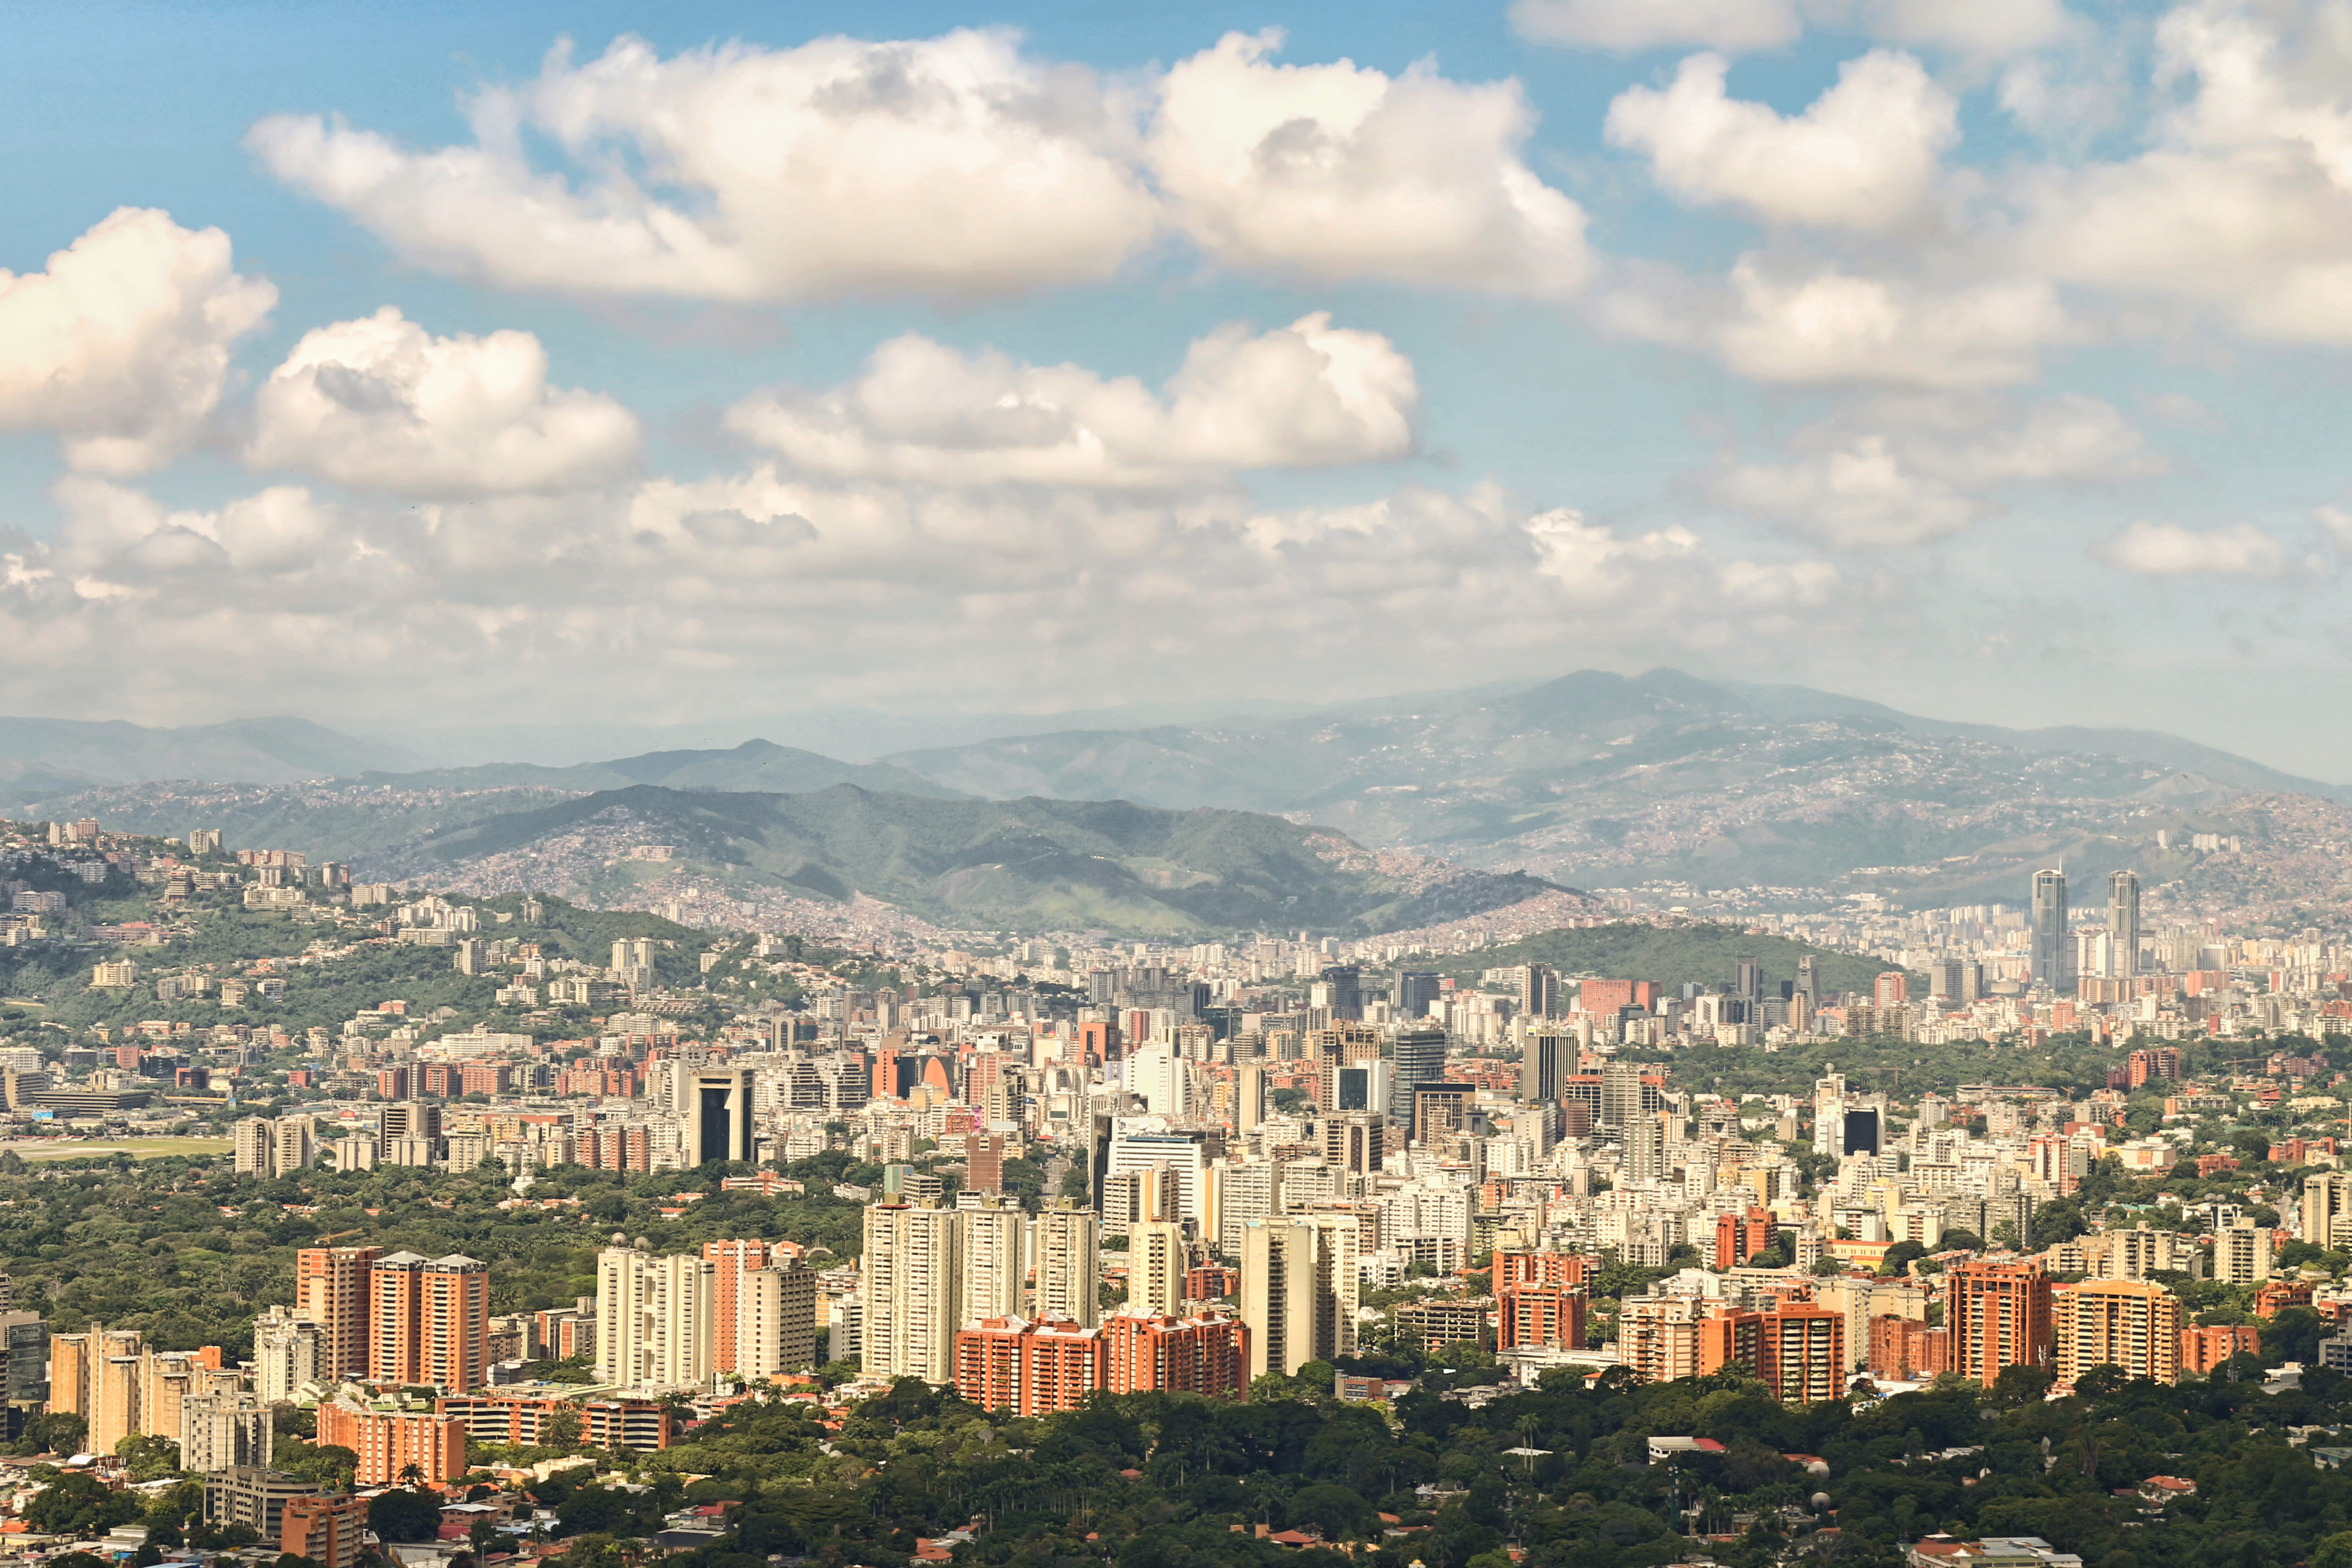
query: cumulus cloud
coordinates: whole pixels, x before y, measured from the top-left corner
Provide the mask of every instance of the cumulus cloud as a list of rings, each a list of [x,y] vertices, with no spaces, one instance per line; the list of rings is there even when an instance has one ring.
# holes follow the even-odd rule
[[[1794,40],[1802,31],[1802,20],[1792,0],[1516,0],[1510,10],[1511,24],[1521,36],[1539,41],[1621,51],[1691,47],[1742,51],[1773,47]]]
[[[2096,560],[2127,573],[2146,576],[2275,576],[2284,570],[2288,560],[2283,543],[2248,522],[2225,529],[2200,531],[2174,525],[2137,521],[2120,534],[2095,543],[2090,552]]]
[[[1952,4],[1950,0],[1864,0],[1856,20],[1874,36],[1899,44],[1940,47],[1972,57],[1997,58],[2045,48],[2080,35],[2082,25],[2056,0],[1967,0],[1967,4]],[[1822,9],[1835,14],[1837,0],[1825,0]]]
[[[1715,478],[1712,493],[1722,504],[1781,521],[1792,531],[1824,544],[1846,548],[1879,548],[1918,544],[1961,531],[1980,515],[1980,505],[1949,483],[1906,463],[1883,435],[1872,434],[1827,451],[1783,464],[1732,464]]]
[[[1396,78],[1349,63],[1285,67],[1270,60],[1280,34],[1232,35],[1169,72],[1150,142],[1150,159],[1177,222],[1214,259],[1324,280],[1356,278],[1549,295],[1570,292],[1589,271],[1582,209],[1539,180],[1518,155],[1535,118],[1516,81],[1459,85],[1420,65]]]
[[[234,272],[229,237],[219,229],[184,230],[161,211],[122,207],[48,258],[45,271],[19,275],[0,270],[0,427],[55,432],[72,468],[128,474],[151,468],[176,456],[192,442],[221,400],[236,342],[260,324],[277,300],[272,285]]]
[[[1132,124],[1116,97],[1087,71],[1029,60],[1005,32],[958,30],[931,40],[877,43],[831,37],[783,51],[735,44],[662,58],[644,39],[625,37],[586,65],[559,46],[534,83],[485,92],[475,104],[475,144],[423,151],[317,117],[272,117],[254,126],[248,143],[278,176],[352,216],[411,261],[514,287],[759,301],[901,289],[972,295],[1107,279],[1153,234],[1157,211],[1132,160]],[[525,132],[551,140],[583,171],[578,182],[532,167],[524,151]]]
[[[661,479],[578,495],[329,503],[289,487],[201,510],[177,510],[121,485],[77,479],[58,487],[59,535],[0,559],[0,633],[19,651],[0,672],[0,702],[104,689],[112,708],[137,716],[217,711],[218,694],[267,681],[274,700],[296,708],[366,706],[382,722],[432,718],[451,678],[485,703],[542,694],[550,679],[593,684],[613,716],[677,718],[682,689],[720,710],[748,689],[789,686],[799,700],[1002,701],[1005,689],[1046,690],[1074,703],[1115,700],[1161,680],[1173,659],[1203,683],[1242,684],[1277,664],[1290,679],[1403,683],[1477,673],[1504,654],[1555,660],[1636,647],[1735,646],[1816,633],[1843,612],[1837,570],[1804,552],[1723,551],[1683,531],[1616,530],[1569,512],[1539,512],[1487,486],[1457,494],[1412,486],[1358,505],[1265,507],[1232,491],[1181,496],[1064,488],[1018,491],[811,479],[764,467],[694,480]]]
[[[2209,304],[2253,334],[2289,340],[2352,342],[2352,52],[2333,11],[2308,15],[2215,0],[2196,0],[2168,14],[2158,28],[2157,88],[2179,100],[2151,127],[2149,150],[2129,160],[2038,170],[2021,181],[2015,198],[2023,211],[2015,247],[2022,261],[2065,280]]]
[[[1984,388],[2025,382],[2038,374],[2038,351],[2064,334],[2067,323],[2054,287],[2043,279],[2022,277],[1942,289],[1901,279],[1863,276],[1830,268],[1788,277],[1751,257],[1742,258],[1731,273],[1732,310],[1713,340],[1727,367],[1754,380],[1780,383],[1873,383],[1946,389]]]
[[[967,354],[911,332],[883,344],[856,382],[822,394],[778,388],[747,397],[728,411],[727,426],[810,474],[898,479],[941,484],[1032,483],[1148,488],[1216,479],[1236,469],[1319,466],[1399,458],[1412,450],[1419,395],[1412,363],[1380,334],[1334,328],[1320,312],[1262,335],[1233,324],[1192,343],[1181,368],[1157,394],[1133,377],[1107,380],[1076,365],[1026,366],[993,351]]]
[[[247,461],[257,468],[300,468],[350,487],[418,495],[457,495],[502,490],[558,489],[611,478],[633,460],[639,443],[638,421],[628,410],[606,395],[550,387],[546,353],[535,335],[520,331],[436,338],[388,305],[368,318],[340,322],[308,332],[257,392]]]
[[[275,116],[254,126],[247,143],[277,176],[348,215],[415,264],[520,288],[763,302],[894,291],[973,297],[1107,279],[1167,228],[1187,233],[1216,261],[1318,279],[1362,278],[1556,295],[1574,288],[1588,268],[1581,209],[1534,175],[1518,154],[1535,119],[1516,82],[1457,85],[1423,66],[1395,78],[1349,64],[1281,68],[1269,61],[1276,36],[1234,37],[1177,66],[1151,91],[1108,83],[1084,68],[1032,60],[1008,33],[962,30],[928,40],[875,43],[831,37],[783,51],[734,44],[663,58],[644,40],[626,37],[584,65],[559,47],[533,83],[486,91],[475,102],[473,144],[425,150],[316,116]],[[540,139],[561,150],[572,172],[537,168],[525,149]]]
[[[1664,89],[1633,87],[1612,102],[1605,124],[1609,142],[1647,156],[1658,184],[1677,197],[1695,204],[1739,205],[1770,221],[1864,230],[1887,227],[1909,216],[1928,191],[1941,153],[1958,141],[1957,102],[1909,55],[1876,49],[1841,67],[1839,80],[1801,115],[1784,118],[1766,105],[1733,100],[1725,89],[1728,61],[1720,54],[1697,54],[1683,60],[1674,81]]]

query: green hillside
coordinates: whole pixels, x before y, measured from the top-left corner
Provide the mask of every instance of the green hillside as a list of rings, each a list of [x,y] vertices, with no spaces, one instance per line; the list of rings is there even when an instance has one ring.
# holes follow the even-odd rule
[[[940,923],[1034,931],[1101,929],[1154,935],[1288,928],[1367,934],[1480,912],[1552,889],[1537,879],[1433,868],[1412,877],[1380,871],[1360,848],[1334,834],[1270,816],[1218,810],[1165,811],[1122,802],[949,800],[877,792],[844,784],[810,794],[688,793],[647,786],[604,792],[527,812],[506,814],[425,836],[406,856],[415,873],[433,875],[488,857],[544,848],[551,872],[592,898],[601,879],[627,870],[597,864],[562,871],[562,838],[603,823],[641,823],[688,863],[744,888],[773,888],[835,900],[859,891]]]
[[[1671,927],[1630,922],[1581,929],[1563,929],[1538,933],[1511,943],[1438,960],[1435,968],[1460,980],[1475,981],[1483,970],[1538,963],[1550,963],[1565,979],[1596,977],[1652,980],[1672,990],[1690,982],[1710,985],[1735,979],[1740,961],[1752,957],[1762,964],[1768,992],[1796,976],[1800,956],[1812,954],[1823,992],[1872,992],[1876,975],[1892,966],[1874,958],[1820,947],[1786,938],[1749,934],[1737,925],[1714,923]]]

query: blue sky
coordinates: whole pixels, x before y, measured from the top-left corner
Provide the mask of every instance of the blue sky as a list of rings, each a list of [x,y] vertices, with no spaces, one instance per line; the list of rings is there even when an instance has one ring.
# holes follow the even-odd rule
[[[288,710],[369,734],[509,721],[718,726],[806,710],[1027,712],[1231,699],[1321,700],[1609,666],[1806,681],[1951,718],[2163,727],[2327,778],[2352,778],[2352,747],[2324,717],[2350,694],[2339,605],[2352,518],[2340,442],[2352,307],[2352,28],[2341,5],[2100,6],[2048,0],[1525,0],[1505,6],[18,6],[1,85],[0,491],[7,500],[0,707],[165,723]]]

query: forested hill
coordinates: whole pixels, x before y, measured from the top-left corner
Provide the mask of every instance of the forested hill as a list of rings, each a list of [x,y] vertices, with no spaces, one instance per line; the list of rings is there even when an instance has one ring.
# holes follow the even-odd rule
[[[1715,922],[1662,925],[1629,921],[1539,932],[1507,944],[1432,961],[1433,967],[1461,981],[1475,982],[1482,971],[1538,963],[1550,964],[1564,979],[1602,977],[1655,981],[1672,992],[1689,982],[1712,986],[1735,979],[1740,961],[1752,958],[1762,965],[1768,994],[1777,994],[1778,983],[1795,979],[1801,957],[1812,956],[1823,992],[1871,994],[1877,975],[1895,966],[1866,955],[1820,947],[1784,937],[1751,934],[1738,925]]]

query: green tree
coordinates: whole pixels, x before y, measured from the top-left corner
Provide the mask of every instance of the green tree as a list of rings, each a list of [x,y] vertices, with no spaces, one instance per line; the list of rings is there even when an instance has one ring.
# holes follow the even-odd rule
[[[383,1541],[404,1542],[428,1541],[436,1538],[441,1521],[441,1505],[438,1495],[413,1488],[389,1489],[369,1501],[369,1525]]]

